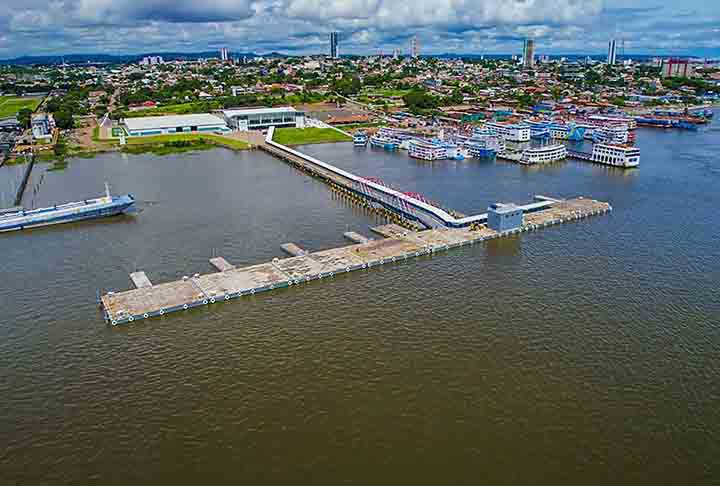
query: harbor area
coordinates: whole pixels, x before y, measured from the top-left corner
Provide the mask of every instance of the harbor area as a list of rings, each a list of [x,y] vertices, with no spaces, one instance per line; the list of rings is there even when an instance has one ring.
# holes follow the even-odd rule
[[[442,253],[459,247],[476,244],[488,240],[536,230],[553,225],[580,220],[592,216],[606,213],[612,209],[609,203],[583,198],[556,200],[542,209],[525,215],[520,226],[507,231],[496,231],[485,225],[474,228],[449,229],[437,228],[420,231],[412,231],[394,224],[373,227],[373,232],[382,238],[317,252],[308,252],[288,258],[275,258],[268,262],[238,268],[223,259],[212,265],[225,270],[202,275],[185,276],[178,280],[154,285],[146,275],[133,274],[132,280],[138,285],[135,289],[118,292],[109,292],[101,297],[101,304],[106,320],[114,325],[123,324],[254,295],[259,293],[281,289],[356,271],[367,270],[380,265],[395,264],[420,257]]]

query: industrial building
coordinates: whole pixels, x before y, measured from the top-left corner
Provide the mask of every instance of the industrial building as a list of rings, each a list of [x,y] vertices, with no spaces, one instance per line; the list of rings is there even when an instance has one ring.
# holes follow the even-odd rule
[[[2,162],[3,154],[11,152],[14,147],[17,136],[14,132],[0,132],[0,160]]]
[[[224,133],[229,131],[227,124],[222,118],[211,114],[193,114],[187,115],[158,116],[137,118],[125,118],[122,123],[125,130],[129,136],[145,136],[200,132],[207,133]]]
[[[48,139],[52,137],[52,132],[55,127],[55,123],[52,114],[36,114],[31,116],[31,126],[34,139]]]
[[[305,113],[298,111],[292,107],[277,107],[273,108],[237,109],[223,110],[222,113],[227,124],[232,130],[242,131],[267,129],[271,126],[284,127],[305,128]]]
[[[0,119],[0,132],[18,132],[22,130],[22,124],[18,121],[16,117],[10,117],[8,118]]]

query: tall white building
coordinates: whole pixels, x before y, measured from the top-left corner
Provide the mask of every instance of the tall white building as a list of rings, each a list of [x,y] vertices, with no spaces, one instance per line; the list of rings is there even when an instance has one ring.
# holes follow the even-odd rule
[[[229,53],[227,48],[224,47],[220,49],[220,60],[224,62],[227,62],[229,59]]]
[[[535,61],[535,43],[533,39],[525,39],[523,46],[523,55],[522,62],[523,66],[530,69],[534,67]]]
[[[338,43],[339,32],[331,32],[330,35],[330,57],[334,59],[335,59],[339,58]]]
[[[143,58],[140,62],[141,65],[152,65],[163,64],[163,58],[160,56],[148,56]]]
[[[411,57],[416,59],[419,55],[419,45],[418,41],[417,36],[413,36],[411,40]]]
[[[615,39],[611,39],[609,43],[607,57],[607,64],[612,65],[616,64],[617,44]]]

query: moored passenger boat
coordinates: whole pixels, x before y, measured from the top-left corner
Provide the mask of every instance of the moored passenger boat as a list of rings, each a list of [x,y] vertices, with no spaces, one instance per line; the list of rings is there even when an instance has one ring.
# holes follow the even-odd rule
[[[380,148],[393,151],[399,149],[399,144],[391,138],[377,134],[372,136],[369,139],[371,147]]]
[[[111,196],[109,190],[106,185],[106,193],[104,197],[69,203],[46,208],[31,210],[20,210],[0,215],[0,232],[16,231],[30,229],[39,227],[118,215],[127,211],[133,206],[135,201],[133,196],[129,194],[121,196]]]
[[[368,136],[363,132],[357,132],[353,137],[353,142],[354,146],[360,146],[364,147],[367,145],[368,141]]]
[[[598,143],[593,146],[592,157],[593,162],[619,167],[638,167],[640,159],[640,148],[604,143]]]
[[[627,125],[613,125],[609,126],[604,126],[593,131],[593,140],[597,143],[624,144],[628,143],[629,139],[629,131]]]
[[[494,149],[489,147],[487,143],[483,140],[469,140],[464,146],[467,151],[468,156],[479,159],[494,159],[498,152]]]
[[[413,139],[409,141],[408,156],[419,159],[432,161],[446,159],[447,157],[447,149],[440,143],[419,139]]]
[[[567,157],[567,147],[563,144],[559,144],[555,145],[547,145],[540,147],[534,147],[523,150],[522,155],[519,162],[526,165],[532,165],[544,163],[548,163],[562,160]]]

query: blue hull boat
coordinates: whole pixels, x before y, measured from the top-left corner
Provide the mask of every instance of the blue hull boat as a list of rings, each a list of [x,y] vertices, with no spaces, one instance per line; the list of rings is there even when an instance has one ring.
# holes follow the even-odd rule
[[[18,231],[52,225],[113,216],[125,213],[133,207],[135,200],[133,196],[129,194],[121,196],[111,196],[106,189],[106,195],[103,197],[33,210],[20,210],[0,215],[0,232]]]

